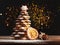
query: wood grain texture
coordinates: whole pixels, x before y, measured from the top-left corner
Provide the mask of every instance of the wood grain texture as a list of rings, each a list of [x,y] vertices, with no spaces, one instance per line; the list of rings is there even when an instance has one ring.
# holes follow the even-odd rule
[[[49,35],[48,37],[50,38],[47,40],[13,40],[13,37],[7,36],[0,36],[0,44],[4,44],[3,45],[5,44],[10,45],[8,44],[15,45],[13,44],[18,45],[16,44],[21,45],[19,44],[24,45],[26,45],[24,44],[29,45],[27,44],[32,45],[60,45],[60,35]]]

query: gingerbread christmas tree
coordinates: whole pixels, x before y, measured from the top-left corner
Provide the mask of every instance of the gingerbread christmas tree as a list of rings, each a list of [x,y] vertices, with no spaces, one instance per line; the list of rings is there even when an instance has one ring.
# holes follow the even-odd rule
[[[34,40],[39,38],[39,37],[43,38],[41,37],[42,35],[38,33],[38,31],[34,28],[31,27],[31,23],[30,19],[29,21],[30,17],[27,11],[28,9],[26,5],[23,5],[21,8],[21,12],[17,19],[16,20],[16,25],[14,29],[13,28],[14,32],[13,31],[12,35],[14,38],[14,39],[27,40],[27,39]],[[43,35],[45,35],[44,33]]]

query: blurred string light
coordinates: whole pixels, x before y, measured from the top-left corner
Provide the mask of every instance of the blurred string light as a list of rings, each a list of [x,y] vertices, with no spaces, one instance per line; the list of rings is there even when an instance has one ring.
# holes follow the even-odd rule
[[[5,12],[5,17],[6,17],[5,21],[5,25],[8,27],[12,27],[15,20],[17,16],[19,11],[18,10],[18,9],[13,6],[7,6]]]
[[[3,14],[1,13],[0,13],[1,16]]]
[[[31,19],[33,22],[35,28],[40,29],[44,29],[42,28],[47,27],[48,29],[49,25],[49,23],[50,17],[48,13],[47,16],[45,13],[46,13],[45,11],[45,7],[44,6],[42,7],[38,7],[38,5],[33,3],[32,4],[29,9],[31,13],[30,12]],[[49,11],[46,11],[48,12],[49,13]]]

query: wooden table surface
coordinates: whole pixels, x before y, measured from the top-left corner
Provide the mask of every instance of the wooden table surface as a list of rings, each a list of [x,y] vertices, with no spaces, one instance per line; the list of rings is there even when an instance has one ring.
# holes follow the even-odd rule
[[[48,37],[50,38],[47,40],[13,40],[13,37],[7,36],[0,36],[0,44],[9,44],[7,45],[12,44],[10,45],[17,44],[24,44],[22,45],[26,44],[29,45],[27,44],[32,45],[53,45],[51,44],[56,45],[60,45],[60,35],[49,35]]]

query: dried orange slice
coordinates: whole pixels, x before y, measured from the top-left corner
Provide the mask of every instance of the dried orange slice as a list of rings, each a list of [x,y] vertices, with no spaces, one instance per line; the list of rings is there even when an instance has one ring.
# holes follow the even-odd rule
[[[29,27],[27,31],[28,38],[32,40],[37,39],[38,35],[38,32],[35,28]]]

